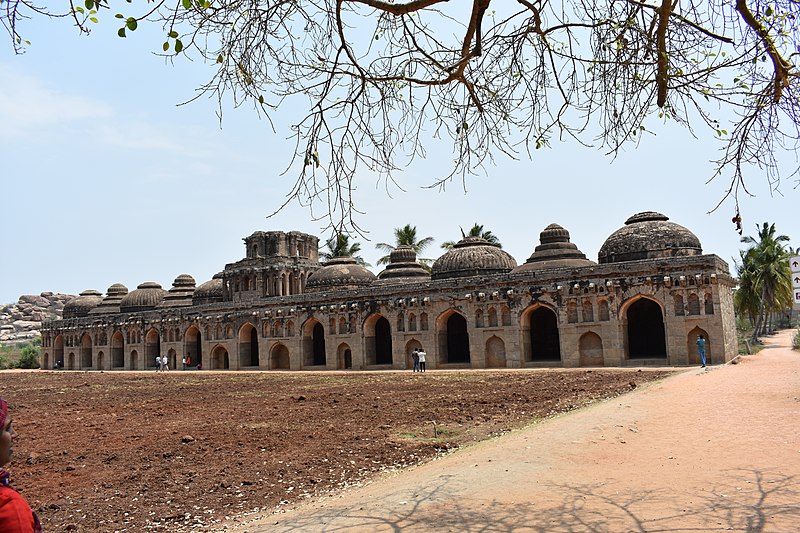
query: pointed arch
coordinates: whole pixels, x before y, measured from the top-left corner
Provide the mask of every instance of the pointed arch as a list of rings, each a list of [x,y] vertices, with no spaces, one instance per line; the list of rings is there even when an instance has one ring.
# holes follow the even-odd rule
[[[392,352],[392,338],[391,325],[388,319],[379,313],[374,313],[365,320],[363,327],[365,344],[365,364],[369,366],[372,365],[389,365],[393,363]],[[398,325],[401,319],[400,316],[398,316]]]
[[[186,358],[190,362],[187,362],[187,366],[195,366],[203,363],[202,336],[200,329],[196,325],[192,325],[183,333],[184,341],[183,347]]]
[[[350,347],[347,343],[343,343],[338,346],[337,351],[337,369],[352,369],[352,351]]]
[[[505,343],[500,337],[494,335],[488,339],[486,343],[486,368],[505,368],[507,365]]]
[[[587,332],[582,335],[579,340],[579,346],[580,366],[604,366],[603,344],[600,336],[593,332]]]
[[[54,365],[59,365],[63,368],[65,367],[64,348],[64,339],[62,335],[58,335],[55,339],[53,344],[54,344],[53,356],[54,360]]]
[[[303,366],[322,366],[326,365],[326,342],[324,326],[316,318],[311,318],[304,323],[302,330],[303,332],[302,346],[303,344]]]
[[[699,335],[703,335],[705,342],[705,346],[706,360],[707,364],[711,364],[712,356],[712,351],[711,341],[706,330],[696,326],[688,333],[686,341],[688,358],[686,359],[690,365],[699,365],[701,362],[697,347],[697,339]]]
[[[270,355],[270,369],[275,370],[290,370],[290,359],[288,347],[281,343],[277,343],[271,348]]]
[[[160,334],[156,328],[150,328],[145,335],[145,367],[154,369],[157,368],[156,361],[156,357],[160,357]]]
[[[259,368],[259,351],[258,332],[255,326],[251,322],[246,322],[239,328],[238,339],[239,368]]]
[[[124,354],[124,337],[121,331],[116,330],[112,335],[111,342],[111,369],[121,369],[125,367]]]
[[[531,306],[522,313],[521,319],[522,339],[524,360],[530,362],[549,362],[561,360],[560,345],[560,337],[557,312],[549,306],[539,303]]]
[[[688,315],[693,316],[700,315],[700,302],[698,294],[694,293],[690,293],[688,297],[687,302]]]
[[[436,332],[438,348],[437,361],[444,363],[470,363],[470,350],[469,335],[466,317],[454,309],[450,308],[439,316],[436,321]]]
[[[227,349],[221,345],[216,345],[211,351],[210,369],[221,370],[228,369],[230,368],[229,355]]]
[[[92,340],[91,335],[87,333],[83,333],[80,338],[80,369],[88,369],[92,368]]]
[[[666,358],[666,344],[664,318],[663,311],[660,304],[649,298],[640,295],[625,303],[623,307],[626,327],[627,353],[629,359]]]
[[[488,309],[487,317],[488,315],[488,327],[498,327],[498,318],[497,311],[494,306],[493,306]]]

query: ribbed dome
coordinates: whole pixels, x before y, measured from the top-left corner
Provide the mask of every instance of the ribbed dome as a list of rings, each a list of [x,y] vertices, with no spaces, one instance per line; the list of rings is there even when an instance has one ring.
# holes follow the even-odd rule
[[[224,301],[223,300],[223,275],[221,272],[214,275],[212,279],[202,284],[195,289],[192,296],[192,305],[199,305]]]
[[[128,294],[128,290],[126,286],[120,283],[115,283],[107,289],[107,295],[98,306],[91,310],[89,314],[112,314],[120,312],[120,304],[123,297]]]
[[[694,256],[702,254],[702,248],[698,238],[690,231],[684,227],[668,221],[668,217],[662,214],[654,212],[642,212],[632,216],[625,222],[625,226],[612,233],[606,240],[600,249],[598,256],[599,264],[607,263],[684,256]]]
[[[173,281],[173,286],[168,292],[163,301],[158,307],[180,307],[191,306],[193,301],[192,299],[196,284],[195,280],[191,275],[185,274],[181,274]]]
[[[129,293],[123,297],[120,303],[120,312],[124,313],[135,312],[153,309],[161,303],[167,293],[158,283],[152,282],[146,282],[139,285],[136,290]]]
[[[570,242],[570,233],[558,224],[550,224],[540,234],[540,243],[525,263],[514,269],[514,272],[520,272],[551,268],[574,267],[580,267],[594,265],[593,261],[588,260],[585,255],[578,249],[576,245]]]
[[[308,277],[306,284],[306,292],[319,292],[325,290],[333,290],[352,289],[369,286],[377,279],[375,275],[364,267],[360,265],[351,257],[335,257]]]
[[[103,298],[101,293],[95,290],[87,290],[80,293],[77,297],[70,300],[64,305],[63,312],[63,318],[73,318],[84,317],[88,315],[90,311],[96,307],[101,303]]]
[[[382,285],[396,283],[424,281],[429,280],[431,276],[429,272],[420,264],[416,262],[416,253],[412,247],[407,245],[400,245],[390,253],[390,261],[385,270],[378,275],[378,280],[373,283]]]
[[[485,239],[478,237],[467,237],[456,243],[454,247],[441,257],[433,264],[431,276],[433,280],[511,272],[517,265],[513,257],[498,247],[490,245]]]

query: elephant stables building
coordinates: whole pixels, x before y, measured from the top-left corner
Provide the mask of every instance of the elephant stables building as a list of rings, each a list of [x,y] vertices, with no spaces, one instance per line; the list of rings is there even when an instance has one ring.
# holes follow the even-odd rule
[[[540,242],[526,262],[519,265],[509,254],[477,237],[466,237],[434,262],[430,273],[417,262],[414,250],[401,245],[391,253],[389,265],[377,276],[348,256],[321,263],[318,259],[318,237],[298,232],[256,232],[244,239],[247,256],[198,286],[190,275],[178,275],[169,291],[154,282],[143,283],[131,292],[121,283],[110,286],[105,296],[89,289],[65,305],[63,319],[43,324],[42,369],[57,365],[70,370],[141,370],[155,367],[155,356],[166,355],[171,369],[181,368],[182,357],[190,357],[191,367],[206,370],[355,370],[410,369],[413,348],[425,348],[428,369],[681,365],[699,364],[695,342],[699,334],[705,335],[708,360],[715,365],[731,360],[738,352],[731,290],[735,287],[727,263],[715,255],[704,255],[698,238],[691,231],[652,211],[632,215],[600,248],[597,263],[586,258],[562,227],[552,223],[540,233]]]

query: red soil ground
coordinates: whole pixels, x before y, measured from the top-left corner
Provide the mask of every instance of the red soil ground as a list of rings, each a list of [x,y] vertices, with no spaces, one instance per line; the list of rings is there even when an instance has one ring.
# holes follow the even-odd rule
[[[573,370],[437,371],[417,375],[409,372],[224,373],[172,371],[168,373],[0,371],[0,394],[9,401],[17,434],[11,466],[12,482],[39,514],[46,531],[214,531],[232,517],[294,505],[374,477],[376,473],[421,463],[461,446],[634,389],[637,385],[669,375],[671,370]]]

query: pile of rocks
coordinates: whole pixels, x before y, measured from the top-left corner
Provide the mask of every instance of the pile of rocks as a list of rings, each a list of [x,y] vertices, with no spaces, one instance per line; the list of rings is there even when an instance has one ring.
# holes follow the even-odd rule
[[[22,295],[16,304],[0,305],[0,341],[15,341],[29,339],[40,336],[40,329],[42,321],[62,318],[63,309],[66,302],[76,297],[72,295],[48,292],[44,292],[39,295]]]

